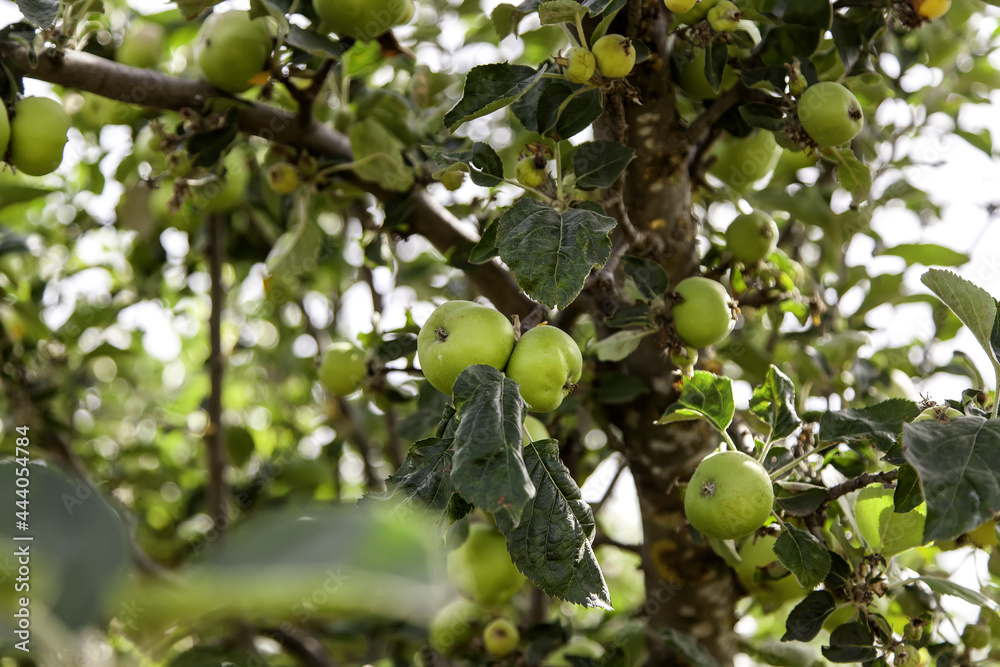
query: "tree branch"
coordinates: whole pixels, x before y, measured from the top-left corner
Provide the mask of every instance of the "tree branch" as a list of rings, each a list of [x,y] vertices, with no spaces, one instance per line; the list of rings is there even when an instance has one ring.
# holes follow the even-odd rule
[[[208,511],[217,530],[223,530],[228,523],[227,500],[229,493],[225,475],[227,464],[225,445],[225,433],[221,423],[224,362],[221,346],[221,318],[224,305],[224,291],[222,283],[222,268],[224,256],[225,215],[211,214],[208,219],[209,239],[207,253],[211,283],[210,291],[211,309],[209,320],[210,349],[209,366],[211,388],[208,404],[209,423],[206,438],[209,478],[208,497]]]
[[[847,481],[828,489],[824,503],[830,502],[855,490],[863,488],[874,483],[888,483],[896,480],[899,473],[899,468],[893,470],[874,473],[864,473]]]
[[[314,155],[335,157],[347,161],[354,161],[349,139],[312,118],[304,124],[297,121],[297,114],[266,105],[233,97],[200,80],[181,79],[144,69],[135,68],[82,52],[47,49],[37,54],[37,64],[32,68],[27,50],[19,44],[0,40],[0,53],[8,55],[20,71],[30,77],[128,103],[169,110],[202,106],[211,99],[229,100],[236,108],[239,131],[272,141],[304,148]],[[397,193],[386,190],[373,183],[350,176],[351,182],[385,203],[389,199],[399,203],[408,231],[424,236],[440,253],[447,254],[457,246],[472,246],[478,239],[461,228],[459,220],[424,191],[416,189],[408,193]],[[482,295],[488,298],[498,309],[507,314],[527,315],[535,305],[522,292],[511,274],[494,260],[481,265],[467,267],[466,273]]]

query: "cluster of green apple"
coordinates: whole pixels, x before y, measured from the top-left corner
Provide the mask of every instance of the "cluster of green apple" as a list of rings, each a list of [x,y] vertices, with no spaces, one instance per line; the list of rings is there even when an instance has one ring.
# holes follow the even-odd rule
[[[549,412],[559,407],[567,395],[574,389],[582,374],[582,355],[578,345],[568,334],[553,326],[541,325],[528,330],[515,341],[515,333],[509,321],[495,309],[469,301],[454,300],[437,307],[421,328],[418,335],[418,358],[425,377],[436,389],[450,396],[455,382],[461,372],[473,365],[487,365],[505,372],[507,377],[518,383],[522,397],[533,412]]]
[[[0,158],[7,152],[10,164],[19,171],[32,176],[41,176],[52,172],[61,164],[70,124],[70,117],[61,105],[54,100],[42,97],[23,97],[13,105],[13,114],[9,117],[7,108],[0,103]]]
[[[595,41],[589,50],[586,45],[573,46],[567,53],[565,57],[558,60],[564,66],[564,74],[569,81],[580,84],[591,83],[596,72],[606,79],[619,79],[629,76],[635,64],[636,52],[629,38],[616,34],[606,34]]]

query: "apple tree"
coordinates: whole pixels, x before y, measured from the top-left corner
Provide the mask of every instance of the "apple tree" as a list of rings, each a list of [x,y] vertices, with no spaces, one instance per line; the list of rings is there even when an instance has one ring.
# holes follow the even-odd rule
[[[969,231],[935,243],[939,221],[993,216],[990,194],[951,203],[937,186],[959,159],[981,173],[996,169],[988,117],[999,81],[996,0],[526,0],[520,4],[431,0],[253,0],[248,7],[184,0],[159,8],[110,0],[0,0],[0,424],[6,545],[0,560],[0,665],[729,665],[976,665],[999,660],[1000,427],[994,390],[1000,373],[1000,311]]]

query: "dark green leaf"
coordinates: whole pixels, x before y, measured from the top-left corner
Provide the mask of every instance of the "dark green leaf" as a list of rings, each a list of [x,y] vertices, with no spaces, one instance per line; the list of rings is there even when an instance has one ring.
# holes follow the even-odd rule
[[[319,58],[330,58],[339,59],[346,50],[343,44],[313,30],[307,30],[290,23],[285,40],[288,45],[299,49]]]
[[[761,128],[767,130],[780,132],[784,130],[785,122],[781,110],[771,105],[760,103],[749,103],[738,108],[743,119],[751,126]]]
[[[953,539],[979,526],[1000,509],[1000,421],[988,420],[981,417],[960,417],[945,423],[929,420],[908,424],[903,431],[903,450],[907,460],[918,473],[927,505],[927,516],[924,533],[924,542]]]
[[[52,26],[58,14],[59,4],[58,0],[17,0],[17,6],[26,20],[36,27],[45,28]]]
[[[706,47],[706,54],[704,68],[704,73],[706,80],[711,88],[715,91],[719,91],[722,84],[723,75],[728,59],[728,52],[727,45],[721,41],[712,40]]]
[[[920,280],[943,301],[961,320],[972,332],[985,351],[996,369],[998,362],[991,344],[991,337],[998,310],[997,301],[987,292],[975,284],[948,271],[937,269],[929,269]]]
[[[473,146],[472,166],[476,168],[471,172],[471,180],[477,185],[485,187],[493,187],[501,183],[504,176],[503,162],[500,157],[492,147],[482,142],[476,142]]]
[[[722,433],[729,426],[735,413],[735,405],[732,389],[732,380],[727,377],[717,376],[707,371],[695,371],[693,377],[683,379],[683,385],[678,401],[668,407],[656,423],[662,424],[697,419],[703,419]]]
[[[597,376],[593,397],[596,402],[604,404],[621,404],[630,402],[649,391],[641,379],[632,375],[617,373],[604,373]]]
[[[898,513],[905,513],[915,508],[923,502],[923,496],[919,484],[919,479],[916,472],[913,467],[907,464],[900,467],[897,480],[897,484],[894,494],[894,511]]]
[[[842,625],[832,632],[830,638],[830,646],[822,646],[822,652],[824,657],[831,662],[846,663],[867,662],[877,657],[878,653],[874,647],[874,637],[867,624],[859,621]]]
[[[850,564],[841,556],[834,552],[830,552],[831,556],[831,568],[824,582],[825,589],[833,589],[842,588],[848,584],[852,571]]]
[[[827,412],[821,417],[819,437],[822,441],[843,441],[851,443],[869,439],[882,451],[886,451],[896,440],[903,427],[904,422],[916,416],[919,412],[916,403],[903,399],[892,399],[875,405],[862,408]]]
[[[603,114],[603,96],[598,88],[589,88],[575,94],[558,108],[558,119],[553,130],[550,125],[545,133],[559,140],[568,139],[583,131],[595,122]],[[539,105],[539,117],[541,118],[543,105]]]
[[[498,219],[498,245],[501,257],[514,274],[519,286],[535,300],[550,306],[563,308],[575,299],[592,269],[602,267],[610,257],[611,245],[609,236],[616,223],[613,219],[582,208],[574,209],[561,213],[535,200],[522,198]]]
[[[412,445],[405,460],[398,470],[387,479],[389,490],[403,495],[406,500],[419,500],[432,510],[443,511],[447,509],[453,495],[457,492],[450,478],[454,448],[454,439],[431,437],[417,442]]]
[[[540,80],[543,71],[524,66],[503,63],[479,66],[472,69],[467,76],[463,97],[455,107],[445,115],[444,123],[453,131],[460,125],[468,121],[485,115],[510,104],[521,96]]]
[[[799,583],[803,588],[812,589],[825,579],[831,568],[831,558],[829,553],[810,532],[786,524],[785,530],[779,537],[775,544],[774,550],[782,564],[795,575]]]
[[[749,406],[750,412],[766,423],[771,429],[770,440],[785,438],[797,429],[801,422],[795,410],[795,390],[794,383],[775,366],[771,365],[764,383],[754,390]]]
[[[489,512],[504,510],[510,513],[515,522],[520,519],[522,512],[536,492],[528,475],[522,455],[523,437],[521,431],[525,407],[516,382],[509,380],[497,369],[483,365],[473,365],[463,371],[456,380],[453,391],[458,423],[454,438],[454,452],[451,479],[456,488],[465,499]]]
[[[776,501],[779,507],[786,512],[794,516],[807,516],[813,513],[824,501],[826,497],[826,489],[822,487],[817,488],[795,493],[791,495],[778,497],[777,496]]]
[[[652,327],[652,320],[649,306],[645,304],[637,304],[619,308],[611,317],[606,320],[607,326],[614,328],[622,328],[632,326],[639,326]]]
[[[821,629],[826,618],[836,610],[836,602],[832,594],[824,590],[811,592],[800,602],[793,609],[786,620],[786,631],[781,641],[797,641],[808,642],[815,638]]]
[[[621,261],[625,273],[635,284],[640,293],[650,301],[665,293],[669,286],[670,282],[669,276],[664,268],[658,263],[652,260],[628,255],[624,255]]]
[[[633,149],[611,141],[600,140],[583,143],[577,147],[573,155],[573,165],[577,180],[576,185],[582,189],[607,188],[612,186],[635,156]]]
[[[524,457],[530,478],[536,489],[536,494],[525,506],[520,523],[516,524],[508,512],[500,511],[495,514],[496,523],[506,538],[508,550],[517,568],[545,593],[582,606],[611,609],[610,595],[590,543],[595,531],[594,519],[589,505],[581,499],[580,490],[559,457],[559,444],[552,440],[530,443],[524,446]]]
[[[499,252],[497,245],[497,234],[498,226],[495,222],[484,229],[482,236],[472,249],[469,256],[470,263],[475,264],[483,264],[498,256]]]

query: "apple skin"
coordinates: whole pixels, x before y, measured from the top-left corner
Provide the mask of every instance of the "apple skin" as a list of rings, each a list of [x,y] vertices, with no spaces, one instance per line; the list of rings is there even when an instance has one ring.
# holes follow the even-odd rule
[[[10,137],[10,125],[5,104],[0,103],[0,160],[3,156],[6,153]]]
[[[697,4],[698,0],[664,0],[664,4],[668,10],[674,13],[683,13],[689,11]]]
[[[947,405],[941,405],[939,406],[932,406],[925,409],[913,420],[913,423],[924,421],[935,420],[941,423],[948,423],[953,419],[966,416],[963,413]]]
[[[331,344],[324,352],[319,369],[319,378],[321,383],[330,394],[343,397],[352,394],[361,388],[367,375],[366,353],[348,341],[339,341]]]
[[[772,484],[763,466],[750,456],[736,451],[726,451],[713,454],[705,458],[694,471],[685,493],[684,508],[688,520],[693,527],[706,536],[721,539],[736,539],[749,535],[763,525],[770,515],[774,500]]]
[[[549,439],[551,437],[543,423],[537,418],[531,415],[526,415],[524,423],[524,440],[525,444],[536,441]]]
[[[151,69],[157,67],[163,54],[164,36],[164,30],[162,26],[151,22],[142,21],[133,23],[123,37],[121,45],[116,49],[115,56],[116,60],[123,64],[138,68]]]
[[[771,216],[761,211],[755,211],[748,214],[742,214],[732,221],[726,231],[726,240],[727,248],[737,259],[746,264],[753,265],[769,256],[771,252],[775,249],[778,238],[778,228]]]
[[[352,37],[356,39],[368,41],[373,40],[396,26],[404,23],[411,19],[415,10],[412,0],[313,0],[313,7],[326,26],[339,35]]]
[[[446,560],[446,568],[449,581],[460,592],[480,604],[491,607],[506,603],[524,584],[525,578],[517,569],[507,552],[505,538],[495,530],[493,526],[481,523],[470,524],[467,538],[460,546],[449,553]]]
[[[450,396],[455,381],[460,373],[470,366],[478,364],[489,365],[501,371],[506,365],[514,347],[514,333],[512,325],[502,314],[492,308],[474,302],[455,300],[439,306],[422,326],[418,335],[418,358],[426,379],[438,390]]]
[[[952,0],[911,0],[911,4],[918,15],[931,20],[938,18],[946,13],[951,6]]]
[[[196,56],[199,67],[207,80],[219,89],[231,93],[238,93],[249,89],[252,84],[250,80],[265,69],[272,48],[271,35],[264,19],[251,19],[248,11],[230,11],[221,13],[213,13],[202,25],[196,41]]]
[[[838,146],[846,143],[855,137],[862,129],[864,121],[862,108],[854,94],[840,83],[827,81],[815,84],[806,89],[800,99],[798,106],[798,116],[804,130],[819,146]]]
[[[748,136],[739,138],[734,137],[717,143],[710,152],[717,158],[709,172],[725,183],[737,189],[747,188],[768,175],[775,167],[781,150],[772,132],[764,130],[757,130]]]
[[[733,32],[738,27],[741,14],[737,6],[729,0],[722,0],[710,9],[707,15],[707,19],[713,30],[720,33]]]
[[[676,74],[676,83],[688,96],[696,100],[709,100],[716,99],[724,91],[731,87],[738,81],[739,77],[733,69],[727,65],[724,69],[719,91],[715,91],[709,84],[704,73],[706,51],[704,47],[694,47],[686,59],[683,55],[678,62],[678,70]],[[703,0],[703,4],[708,0]]]
[[[518,629],[509,619],[501,617],[493,620],[484,628],[483,639],[487,652],[496,657],[505,657],[516,650],[520,642],[520,633]]]
[[[231,211],[243,200],[250,180],[250,170],[241,151],[233,149],[223,160],[225,172],[219,179],[192,188],[190,201],[195,209],[210,213],[223,213]]]
[[[14,104],[14,116],[10,123],[10,162],[20,171],[31,176],[41,176],[52,172],[61,164],[68,131],[71,124],[70,117],[61,105],[54,100],[42,97],[25,97]]]
[[[527,187],[533,188],[537,188],[546,182],[548,176],[545,167],[545,162],[544,158],[530,156],[521,159],[517,164],[515,171],[515,175],[518,182]]]
[[[596,69],[596,59],[593,53],[588,49],[584,47],[577,46],[570,49],[566,56],[567,65],[564,72],[567,79],[574,83],[581,84],[587,83],[592,79]]]
[[[274,164],[268,169],[267,176],[267,181],[272,190],[279,194],[284,195],[292,193],[299,187],[300,181],[298,173],[294,166],[284,162]]]
[[[600,661],[606,653],[603,646],[595,641],[584,637],[577,636],[570,639],[567,643],[548,654],[542,662],[542,667],[573,667],[583,661],[572,658],[594,661]]]
[[[734,325],[731,307],[732,301],[728,293],[720,283],[704,277],[696,276],[684,279],[674,289],[684,300],[673,305],[674,325],[678,335],[686,344],[696,348],[701,348],[718,343],[726,337]]]
[[[747,591],[767,610],[774,609],[789,601],[803,598],[808,593],[799,583],[792,573],[778,579],[766,579],[755,583],[756,569],[770,571],[779,564],[773,549],[778,538],[770,535],[758,537],[755,543],[752,535],[739,547],[740,562],[734,566],[738,579]]]
[[[968,649],[981,649],[989,647],[991,636],[991,630],[989,625],[985,621],[980,621],[974,624],[969,624],[965,626],[961,635],[963,643]]]
[[[463,598],[459,598],[442,607],[432,619],[429,625],[429,639],[432,647],[438,652],[446,656],[452,654],[469,643],[478,633],[480,627],[489,620],[489,614],[483,607],[469,600]]]
[[[559,407],[567,395],[574,389],[582,374],[582,354],[578,345],[569,334],[554,326],[542,325],[533,328],[523,334],[515,346],[506,368],[507,377],[519,384],[521,396],[534,412],[549,412]]]
[[[926,517],[926,503],[922,503],[908,513],[895,513],[893,499],[894,491],[876,483],[861,490],[854,505],[855,516],[861,535],[874,551],[888,557],[919,546],[923,543],[923,534]]]
[[[592,52],[595,58],[597,69],[604,78],[624,78],[633,70],[636,58],[636,52],[630,40],[622,35],[612,34],[607,34],[596,41],[592,47]]]

